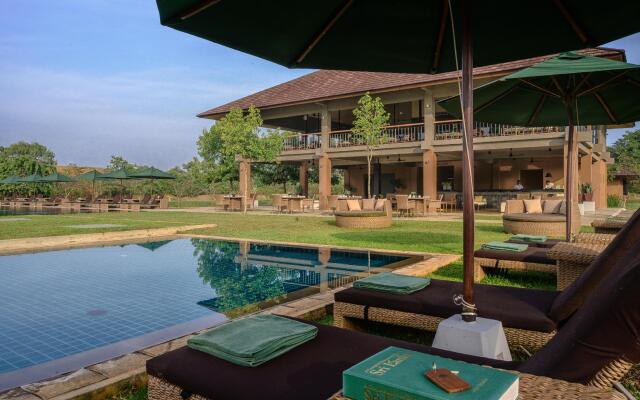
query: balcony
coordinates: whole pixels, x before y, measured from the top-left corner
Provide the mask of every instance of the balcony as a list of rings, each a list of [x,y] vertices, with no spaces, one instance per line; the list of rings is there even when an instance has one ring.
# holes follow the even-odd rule
[[[383,129],[387,136],[387,144],[400,143],[420,142],[424,140],[424,123],[411,123],[413,124],[390,125]],[[364,144],[354,136],[351,130],[343,130],[339,131],[333,131],[329,133],[329,148],[340,148],[357,146],[361,146]]]
[[[474,137],[500,137],[521,136],[545,134],[553,133],[560,134],[564,134],[565,127],[552,126],[548,127],[521,127],[510,125],[491,123],[475,122]],[[449,120],[445,121],[439,121],[435,122],[434,140],[439,141],[461,139],[463,129],[461,120]],[[591,127],[583,126],[576,126],[577,132],[589,132]]]
[[[290,136],[285,137],[283,147],[283,151],[289,151],[312,150],[317,149],[321,147],[321,133],[309,133],[307,134],[298,134]]]

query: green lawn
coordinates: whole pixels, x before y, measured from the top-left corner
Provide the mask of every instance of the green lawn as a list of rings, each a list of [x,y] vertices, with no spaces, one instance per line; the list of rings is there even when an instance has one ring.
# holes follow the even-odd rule
[[[204,207],[213,207],[215,204],[215,202],[211,200],[173,200],[169,202],[169,208],[183,208]]]
[[[282,241],[354,247],[364,247],[399,250],[450,253],[460,254],[461,250],[461,221],[395,221],[392,228],[374,231],[350,230],[336,227],[332,218],[279,215],[265,215],[233,213],[225,214],[212,214],[168,211],[162,212],[119,213],[100,213],[24,216],[29,220],[1,222],[4,217],[0,218],[0,239],[6,239],[114,231],[210,223],[215,223],[219,227],[196,232],[228,237]],[[501,223],[477,223],[476,242],[481,243],[494,240],[504,240],[508,236],[502,232]],[[84,224],[110,224],[123,225],[118,227],[91,229],[80,229],[69,226]]]

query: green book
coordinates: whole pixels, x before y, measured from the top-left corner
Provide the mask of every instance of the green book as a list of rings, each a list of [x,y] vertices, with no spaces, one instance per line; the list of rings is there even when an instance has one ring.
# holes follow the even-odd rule
[[[516,374],[495,369],[395,347],[389,347],[343,372],[343,392],[344,396],[354,400],[447,400],[451,399],[460,400],[474,399],[493,400],[509,400],[518,398],[519,378]],[[436,367],[449,369],[471,385],[471,389],[461,392],[451,394],[438,387],[426,377],[425,373],[433,368],[434,362]]]

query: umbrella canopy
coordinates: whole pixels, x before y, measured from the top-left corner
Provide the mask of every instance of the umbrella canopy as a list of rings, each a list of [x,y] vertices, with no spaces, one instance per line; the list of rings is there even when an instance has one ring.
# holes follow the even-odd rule
[[[0,181],[0,184],[15,184],[20,183],[19,179],[21,178],[17,176],[8,176]]]
[[[567,105],[571,106],[574,122],[581,124],[600,125],[628,123],[640,120],[640,104],[637,100],[640,96],[640,66],[619,61],[567,52],[474,89],[474,116],[478,121],[497,122],[522,126],[533,126],[568,125]],[[461,114],[459,97],[455,96],[438,103],[451,114],[460,118]]]
[[[76,179],[60,173],[56,172],[56,173],[51,174],[42,178],[40,182],[51,182],[49,183],[58,182],[74,182]]]
[[[43,182],[43,178],[41,175],[37,174],[33,174],[28,176],[18,178],[17,183],[39,183]]]
[[[468,321],[475,320],[473,297],[474,212],[473,207],[473,124],[472,71],[473,67],[599,45],[637,32],[640,28],[636,16],[640,14],[640,1],[611,0],[606,2],[571,0],[556,0],[545,2],[534,0],[484,2],[469,0],[408,0],[400,3],[386,0],[319,0],[313,1],[283,0],[276,2],[253,0],[156,0],[162,24],[291,68],[315,68],[391,72],[428,73],[458,70],[458,52],[462,61],[462,91],[465,113],[462,159],[463,171],[463,251],[464,279],[463,318]]]
[[[79,180],[84,181],[92,181],[99,180],[103,179],[103,174],[100,173],[95,170],[87,172],[86,172],[75,177]]]
[[[449,9],[447,0],[411,0],[400,2],[381,0],[318,0],[314,1],[282,0],[275,2],[255,0],[156,0],[162,24],[241,51],[258,56],[290,68],[310,68],[394,72],[430,73],[457,70],[456,66]],[[606,2],[571,0],[553,1],[524,0],[514,1],[501,0],[493,2],[474,2],[470,16],[474,22],[474,66],[481,66],[599,45],[638,32],[637,17],[640,13],[640,1],[614,0]],[[463,1],[451,0],[456,37],[459,45],[462,37],[461,8]]]
[[[474,115],[478,120],[528,126],[569,125],[569,134],[567,180],[565,187],[569,211],[574,209],[576,200],[577,141],[574,127],[575,123],[596,125],[617,124],[640,121],[640,104],[637,100],[640,96],[640,65],[636,65],[607,59],[567,52],[482,86],[474,90]],[[459,97],[455,96],[438,103],[455,116],[461,116]],[[567,223],[566,238],[570,239],[573,226],[572,212],[567,212]]]
[[[118,170],[115,170],[101,175],[99,179],[117,179],[121,180],[128,179],[132,179],[131,175],[126,170],[122,169]]]
[[[154,167],[146,167],[138,170],[128,175],[132,178],[139,179],[177,179],[173,175],[158,169]]]

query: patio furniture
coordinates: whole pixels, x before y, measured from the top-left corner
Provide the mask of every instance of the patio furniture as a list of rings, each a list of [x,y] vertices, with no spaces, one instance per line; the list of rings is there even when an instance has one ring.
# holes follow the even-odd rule
[[[457,203],[456,194],[451,192],[448,192],[443,194],[441,203],[444,207],[446,212],[447,211],[453,211],[457,210]]]
[[[331,195],[327,196],[327,207],[335,213],[338,207],[338,200],[340,196],[336,195]]]
[[[362,207],[366,200],[374,200],[372,199],[355,199],[351,201],[358,202],[360,210],[340,211],[335,212],[336,226],[344,228],[375,229],[390,227],[392,224],[392,214],[391,203],[385,199],[376,199],[372,209]]]
[[[477,209],[479,212],[481,207],[486,207],[487,205],[487,201],[485,197],[483,196],[474,196],[474,207],[477,207]]]
[[[626,222],[625,218],[609,218],[601,220],[595,220],[590,223],[596,233],[605,233],[614,234],[618,232],[623,227]]]
[[[427,214],[429,207],[430,200],[429,196],[417,196],[411,197],[410,195],[409,200],[410,207],[412,207],[415,213],[423,215]]]
[[[303,200],[304,202],[304,196],[283,196],[282,201],[286,202],[286,206],[289,212],[291,213],[296,212],[300,212],[304,211]]]
[[[549,200],[539,200],[541,212],[532,213],[527,211],[525,207],[525,200],[507,200],[503,220],[504,231],[508,233],[519,234],[542,235],[556,237],[561,237],[565,236],[566,228],[566,211],[564,206],[565,200]],[[577,205],[573,211],[574,216],[573,221],[580,222],[580,214]],[[577,223],[573,226],[576,235],[579,231],[581,224]]]
[[[227,200],[229,204],[228,209],[235,211],[240,211],[243,207],[243,205],[244,197],[239,195],[225,195],[225,199]]]
[[[635,363],[640,363],[640,297],[636,293],[640,280],[640,244],[628,252],[633,255],[617,265],[614,274],[609,274],[584,304],[540,350],[524,362],[508,362],[486,359],[450,352],[412,343],[306,322],[318,327],[318,337],[257,368],[242,367],[187,347],[179,348],[147,361],[150,400],[215,399],[245,400],[259,398],[266,400],[287,399],[323,400],[338,392],[342,385],[342,371],[388,347],[393,346],[513,371],[520,375],[519,399],[624,399],[610,387],[623,377]],[[237,382],[252,382],[249,386]],[[478,301],[483,297],[478,293]]]
[[[396,195],[396,209],[400,216],[411,216],[415,208],[415,204],[410,204],[408,195],[402,195],[398,194],[400,195]]]
[[[282,212],[287,209],[288,204],[287,203],[283,198],[283,194],[273,194],[272,197],[272,205],[276,212]]]
[[[443,194],[439,194],[437,200],[429,200],[428,204],[428,208],[427,210],[430,214],[433,210],[433,212],[438,213],[442,211],[442,208]]]
[[[550,339],[564,322],[575,313],[597,288],[617,270],[617,264],[624,263],[635,248],[640,247],[640,212],[637,212],[625,229],[619,233],[607,247],[585,267],[582,267],[582,273],[575,276],[576,280],[568,284],[562,292],[546,291],[476,284],[477,305],[482,316],[502,321],[507,339],[511,346],[519,345],[532,349],[540,348]],[[430,287],[410,295],[401,296],[376,293],[355,288],[350,288],[335,294],[334,315],[335,324],[340,327],[357,327],[357,322],[365,320],[415,328],[428,331],[435,331],[440,321],[460,311],[451,300],[453,295],[461,293],[462,283],[432,279]]]
[[[228,201],[223,194],[216,194],[215,196],[214,194],[215,207],[218,208],[222,209],[226,211],[227,210],[229,206],[229,202]]]

